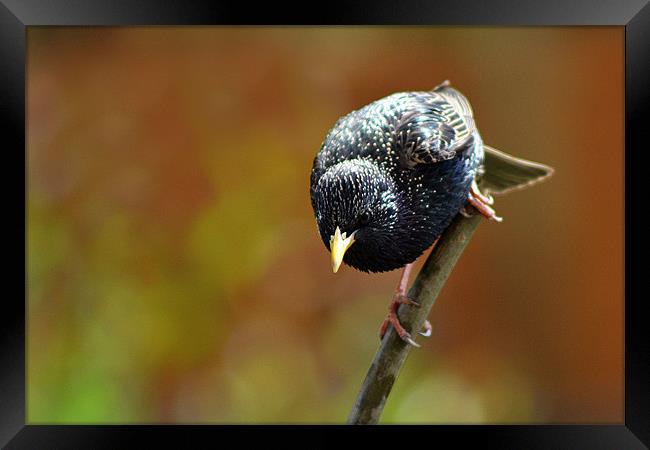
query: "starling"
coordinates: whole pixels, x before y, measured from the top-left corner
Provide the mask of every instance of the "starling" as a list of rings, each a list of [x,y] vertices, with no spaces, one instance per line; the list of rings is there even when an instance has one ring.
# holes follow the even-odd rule
[[[369,104],[340,118],[329,132],[313,162],[310,183],[311,201],[322,241],[330,252],[333,272],[337,272],[342,262],[363,272],[382,272],[404,267],[397,291],[389,309],[389,314],[380,331],[381,337],[391,323],[403,340],[417,346],[396,318],[399,304],[416,304],[405,296],[411,265],[425,250],[432,246],[458,212],[468,214],[470,205],[487,218],[496,221],[501,221],[492,208],[492,194],[500,194],[543,179],[553,173],[550,167],[513,157],[484,145],[475,124],[470,103],[446,81],[430,91],[404,92],[393,94]],[[427,321],[423,335],[430,335],[430,325]],[[477,187],[480,181],[483,192]]]

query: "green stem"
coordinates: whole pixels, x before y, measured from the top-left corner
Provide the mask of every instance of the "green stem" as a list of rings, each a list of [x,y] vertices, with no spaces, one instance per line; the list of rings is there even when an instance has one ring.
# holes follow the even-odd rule
[[[478,225],[484,219],[478,214],[465,218],[459,213],[442,235],[434,249],[416,278],[409,292],[409,297],[419,303],[421,307],[415,307],[402,305],[398,311],[400,322],[414,337],[418,334],[410,331],[421,330],[438,295],[461,254],[470,240]],[[412,346],[403,342],[390,326],[373,360],[348,419],[347,424],[374,424],[378,423],[388,396]]]

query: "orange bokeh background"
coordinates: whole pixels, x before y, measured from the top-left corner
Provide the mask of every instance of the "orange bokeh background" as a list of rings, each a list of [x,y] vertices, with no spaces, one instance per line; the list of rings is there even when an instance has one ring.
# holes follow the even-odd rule
[[[432,309],[433,336],[411,355],[388,400],[382,423],[620,423],[623,419],[623,61],[623,27],[325,27],[69,28],[30,27],[28,33],[28,365],[28,422],[33,423],[253,422],[260,423],[344,422],[379,342],[377,335],[399,273],[369,275],[346,268],[332,275],[326,250],[318,237],[308,195],[311,163],[325,135],[338,117],[393,92],[429,89],[447,78],[470,99],[484,141],[495,148],[554,166],[556,175],[544,184],[496,200],[503,224],[482,223]]]

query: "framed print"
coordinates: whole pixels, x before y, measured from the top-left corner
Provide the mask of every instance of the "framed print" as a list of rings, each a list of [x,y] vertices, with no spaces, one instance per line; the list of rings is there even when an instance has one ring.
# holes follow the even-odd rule
[[[7,448],[120,448],[154,440],[183,443],[193,436],[213,440],[224,433],[243,443],[255,434],[304,441],[358,431],[344,424],[399,425],[364,428],[363,433],[396,433],[432,443],[445,438],[466,447],[488,442],[496,448],[647,448],[650,442],[647,375],[650,371],[642,289],[642,175],[650,69],[650,8],[644,0],[589,2],[410,2],[342,5],[322,4],[318,16],[309,8],[251,7],[228,2],[51,2],[4,0],[0,3],[1,96],[9,169],[6,219],[9,248],[24,256],[9,283],[24,277],[20,295],[7,295],[3,307],[0,361],[0,443]]]

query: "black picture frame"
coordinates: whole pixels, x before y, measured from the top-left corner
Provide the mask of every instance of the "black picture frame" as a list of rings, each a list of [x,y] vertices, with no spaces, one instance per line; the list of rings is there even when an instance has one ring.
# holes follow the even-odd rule
[[[649,142],[646,122],[650,92],[650,6],[647,0],[547,0],[439,1],[411,0],[399,2],[381,1],[347,4],[332,2],[296,5],[260,4],[252,8],[250,4],[231,2],[141,0],[137,1],[59,0],[0,0],[0,105],[4,154],[10,160],[4,171],[4,203],[5,245],[11,252],[5,254],[6,268],[18,272],[14,277],[6,271],[6,282],[24,295],[5,295],[0,315],[0,444],[9,449],[108,448],[126,448],[138,441],[154,446],[153,442],[191,446],[193,442],[219,442],[226,432],[240,444],[260,432],[281,443],[321,443],[334,438],[332,429],[350,436],[358,433],[383,435],[405,427],[240,426],[230,427],[221,425],[189,426],[156,425],[102,426],[50,426],[26,424],[25,389],[25,356],[27,280],[26,265],[26,105],[26,31],[29,26],[86,25],[135,25],[280,24],[461,25],[518,26],[583,25],[616,25],[625,27],[625,414],[624,423],[583,425],[438,426],[409,427],[408,434],[401,433],[404,446],[421,439],[430,443],[454,441],[454,447],[474,446],[499,448],[636,449],[650,445],[650,348],[642,311],[645,302],[640,289],[642,265],[632,263],[642,257],[643,221],[639,218],[643,203],[642,179],[645,165],[638,162]],[[318,441],[304,433],[318,433]]]

